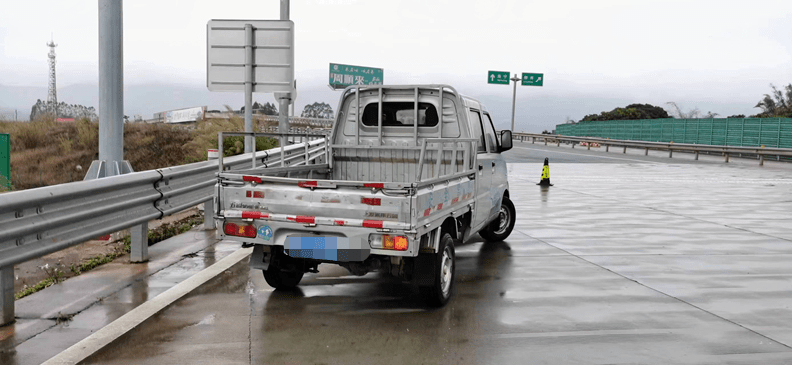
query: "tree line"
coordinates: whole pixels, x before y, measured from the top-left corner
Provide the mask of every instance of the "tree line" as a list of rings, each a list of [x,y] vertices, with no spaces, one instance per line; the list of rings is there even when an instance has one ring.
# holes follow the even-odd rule
[[[610,111],[604,111],[598,114],[590,114],[585,116],[577,122],[567,117],[566,124],[593,121],[651,119],[674,118],[684,119],[713,118],[720,115],[709,111],[705,113],[696,108],[684,112],[675,102],[667,102],[671,114],[664,108],[648,104],[631,104],[624,107],[618,107]],[[780,89],[771,84],[772,93],[764,95],[754,108],[761,108],[761,112],[749,117],[754,118],[774,118],[781,117],[792,118],[792,83]],[[743,114],[729,116],[726,118],[746,118]]]

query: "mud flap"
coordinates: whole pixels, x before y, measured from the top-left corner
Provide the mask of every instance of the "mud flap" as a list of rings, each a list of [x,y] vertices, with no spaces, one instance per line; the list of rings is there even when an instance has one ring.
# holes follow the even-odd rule
[[[249,262],[249,267],[252,269],[267,270],[271,261],[272,257],[268,246],[265,253],[265,245],[256,244],[254,247],[253,253],[251,254]]]
[[[416,286],[432,286],[435,282],[435,277],[436,253],[422,253],[417,256],[414,261],[413,276],[413,281]]]
[[[422,253],[417,256],[414,261],[413,274],[413,282],[415,285],[423,287],[435,285],[435,276],[437,273],[438,258],[437,257],[438,253]],[[462,242],[460,239],[452,239],[454,248],[458,247]]]

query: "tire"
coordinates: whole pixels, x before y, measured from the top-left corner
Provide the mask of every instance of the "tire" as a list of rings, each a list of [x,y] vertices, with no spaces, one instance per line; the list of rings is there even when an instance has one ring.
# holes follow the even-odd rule
[[[454,241],[449,233],[444,233],[439,244],[438,251],[435,255],[433,279],[433,285],[419,288],[428,305],[435,307],[442,307],[450,300],[455,291],[455,271],[456,263],[455,258]]]
[[[504,196],[502,200],[500,211],[497,218],[481,231],[479,233],[484,240],[488,242],[499,242],[504,240],[509,236],[513,229],[516,221],[516,210],[509,198]]]
[[[291,272],[281,271],[276,265],[270,265],[267,270],[263,270],[263,275],[268,285],[269,285],[277,290],[290,290],[295,288],[299,283],[305,273],[299,272]]]

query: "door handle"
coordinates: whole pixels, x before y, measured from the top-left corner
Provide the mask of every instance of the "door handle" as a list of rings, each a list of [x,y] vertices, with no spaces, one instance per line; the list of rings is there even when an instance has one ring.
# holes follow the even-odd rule
[[[496,164],[493,160],[492,165],[493,168],[494,166],[495,168]]]
[[[483,165],[479,165],[478,168],[479,171],[483,170]]]

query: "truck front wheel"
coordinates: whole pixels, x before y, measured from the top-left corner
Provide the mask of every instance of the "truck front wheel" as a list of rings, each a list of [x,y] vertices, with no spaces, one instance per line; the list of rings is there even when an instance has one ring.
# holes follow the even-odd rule
[[[266,283],[277,290],[289,290],[295,288],[301,280],[304,274],[303,272],[293,272],[283,271],[278,267],[271,264],[267,270],[263,270],[263,273]]]
[[[420,287],[421,294],[424,296],[428,304],[435,307],[441,307],[446,304],[454,293],[455,285],[455,258],[454,241],[449,233],[444,233],[440,241],[434,264],[433,282],[432,286]]]
[[[507,238],[513,230],[516,220],[516,211],[514,206],[508,197],[504,196],[502,202],[499,213],[495,220],[482,230],[479,233],[484,240],[491,242],[500,242]]]

